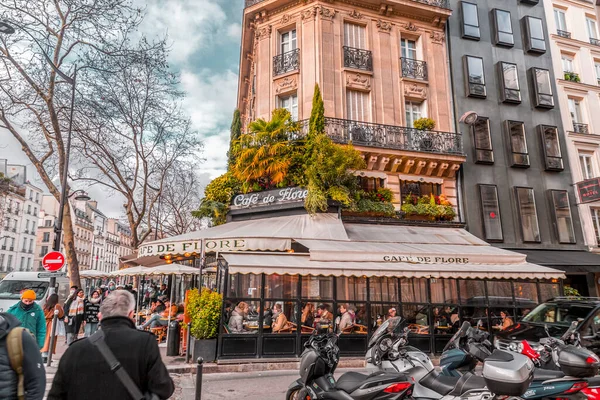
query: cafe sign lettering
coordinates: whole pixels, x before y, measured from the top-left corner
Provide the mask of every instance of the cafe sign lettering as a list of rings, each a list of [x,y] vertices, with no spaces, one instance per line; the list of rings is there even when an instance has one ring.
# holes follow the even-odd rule
[[[261,206],[273,205],[297,202],[303,202],[306,198],[309,190],[298,187],[289,187],[287,188],[270,190],[266,191],[236,195],[233,199],[231,205],[231,209],[246,209]]]
[[[593,178],[577,183],[578,191],[581,203],[585,203],[594,202],[600,200],[600,178]]]
[[[201,253],[202,249],[202,240],[196,240],[194,241],[168,242],[156,244],[150,244],[139,247],[138,257],[162,255],[165,254],[170,254]],[[238,239],[208,239],[204,241],[204,248],[206,252],[215,252],[232,251],[245,250],[247,246],[246,239],[236,238]]]
[[[464,265],[470,262],[468,257],[459,257],[437,256],[421,256],[399,255],[383,255],[383,262],[394,263],[403,263],[426,264],[460,264]]]

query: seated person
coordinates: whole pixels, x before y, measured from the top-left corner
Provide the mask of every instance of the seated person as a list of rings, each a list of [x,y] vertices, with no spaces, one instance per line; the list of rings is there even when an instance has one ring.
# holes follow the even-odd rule
[[[354,315],[349,308],[348,304],[340,304],[339,309],[341,316],[338,326],[338,332],[343,332],[354,325]]]
[[[171,304],[168,300],[163,307],[158,306],[155,308],[155,312],[151,317],[147,319],[145,323],[140,326],[140,329],[144,329],[150,325],[150,328],[154,328],[162,326],[167,326],[169,317],[172,319],[175,319],[177,315],[178,307],[176,304]]]
[[[325,325],[330,332],[332,325],[331,327],[333,315],[328,311],[328,306],[324,304],[320,304],[317,309],[317,317],[314,321],[314,326],[320,333]]]
[[[228,325],[231,333],[242,333],[246,331],[243,324],[244,320],[247,319],[249,308],[248,303],[241,301],[235,308],[232,312],[229,321]]]
[[[510,319],[508,312],[504,310],[500,312],[501,322],[502,323],[498,325],[497,324],[496,329],[503,330],[507,329],[509,327],[514,323],[512,319],[511,317]]]
[[[301,318],[301,322],[303,326],[311,327],[312,328],[313,327],[314,319],[314,305],[311,303],[307,303],[304,307]]]
[[[281,303],[276,303],[274,307],[273,321],[272,330],[273,333],[281,333],[281,331],[289,329],[289,323],[286,316],[283,312]]]

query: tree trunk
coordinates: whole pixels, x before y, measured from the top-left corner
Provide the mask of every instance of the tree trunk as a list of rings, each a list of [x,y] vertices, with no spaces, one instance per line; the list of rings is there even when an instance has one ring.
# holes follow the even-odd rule
[[[63,242],[70,280],[70,285],[73,286],[81,287],[79,271],[79,265],[75,248],[74,233],[70,209],[71,209],[69,202],[66,200],[63,215],[63,222],[62,226],[63,230]]]

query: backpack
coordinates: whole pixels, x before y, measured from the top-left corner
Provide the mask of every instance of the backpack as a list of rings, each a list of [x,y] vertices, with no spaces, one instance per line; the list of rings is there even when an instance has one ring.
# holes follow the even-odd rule
[[[17,394],[17,398],[21,400],[25,399],[23,364],[23,348],[22,335],[25,328],[21,327],[16,327],[11,330],[7,336],[6,344],[11,367],[17,374],[18,378]]]

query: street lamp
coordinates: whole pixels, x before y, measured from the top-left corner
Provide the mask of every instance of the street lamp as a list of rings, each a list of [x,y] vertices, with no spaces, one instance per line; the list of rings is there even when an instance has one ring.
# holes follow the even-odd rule
[[[40,48],[42,54],[52,69],[64,80],[72,86],[70,116],[67,140],[65,151],[65,157],[63,169],[63,177],[61,185],[61,193],[59,209],[57,221],[54,228],[55,238],[53,245],[53,251],[60,251],[60,245],[61,241],[63,216],[67,195],[67,181],[69,161],[70,154],[72,126],[74,109],[76,81],[77,67],[75,64],[72,78],[61,72],[44,51],[43,48],[31,34],[25,30],[22,30],[27,34],[36,42]],[[8,35],[15,33],[15,28],[6,22],[0,21],[0,33]],[[50,290],[55,290],[56,282],[56,278],[51,276],[49,286]],[[87,194],[85,195],[89,201]]]

